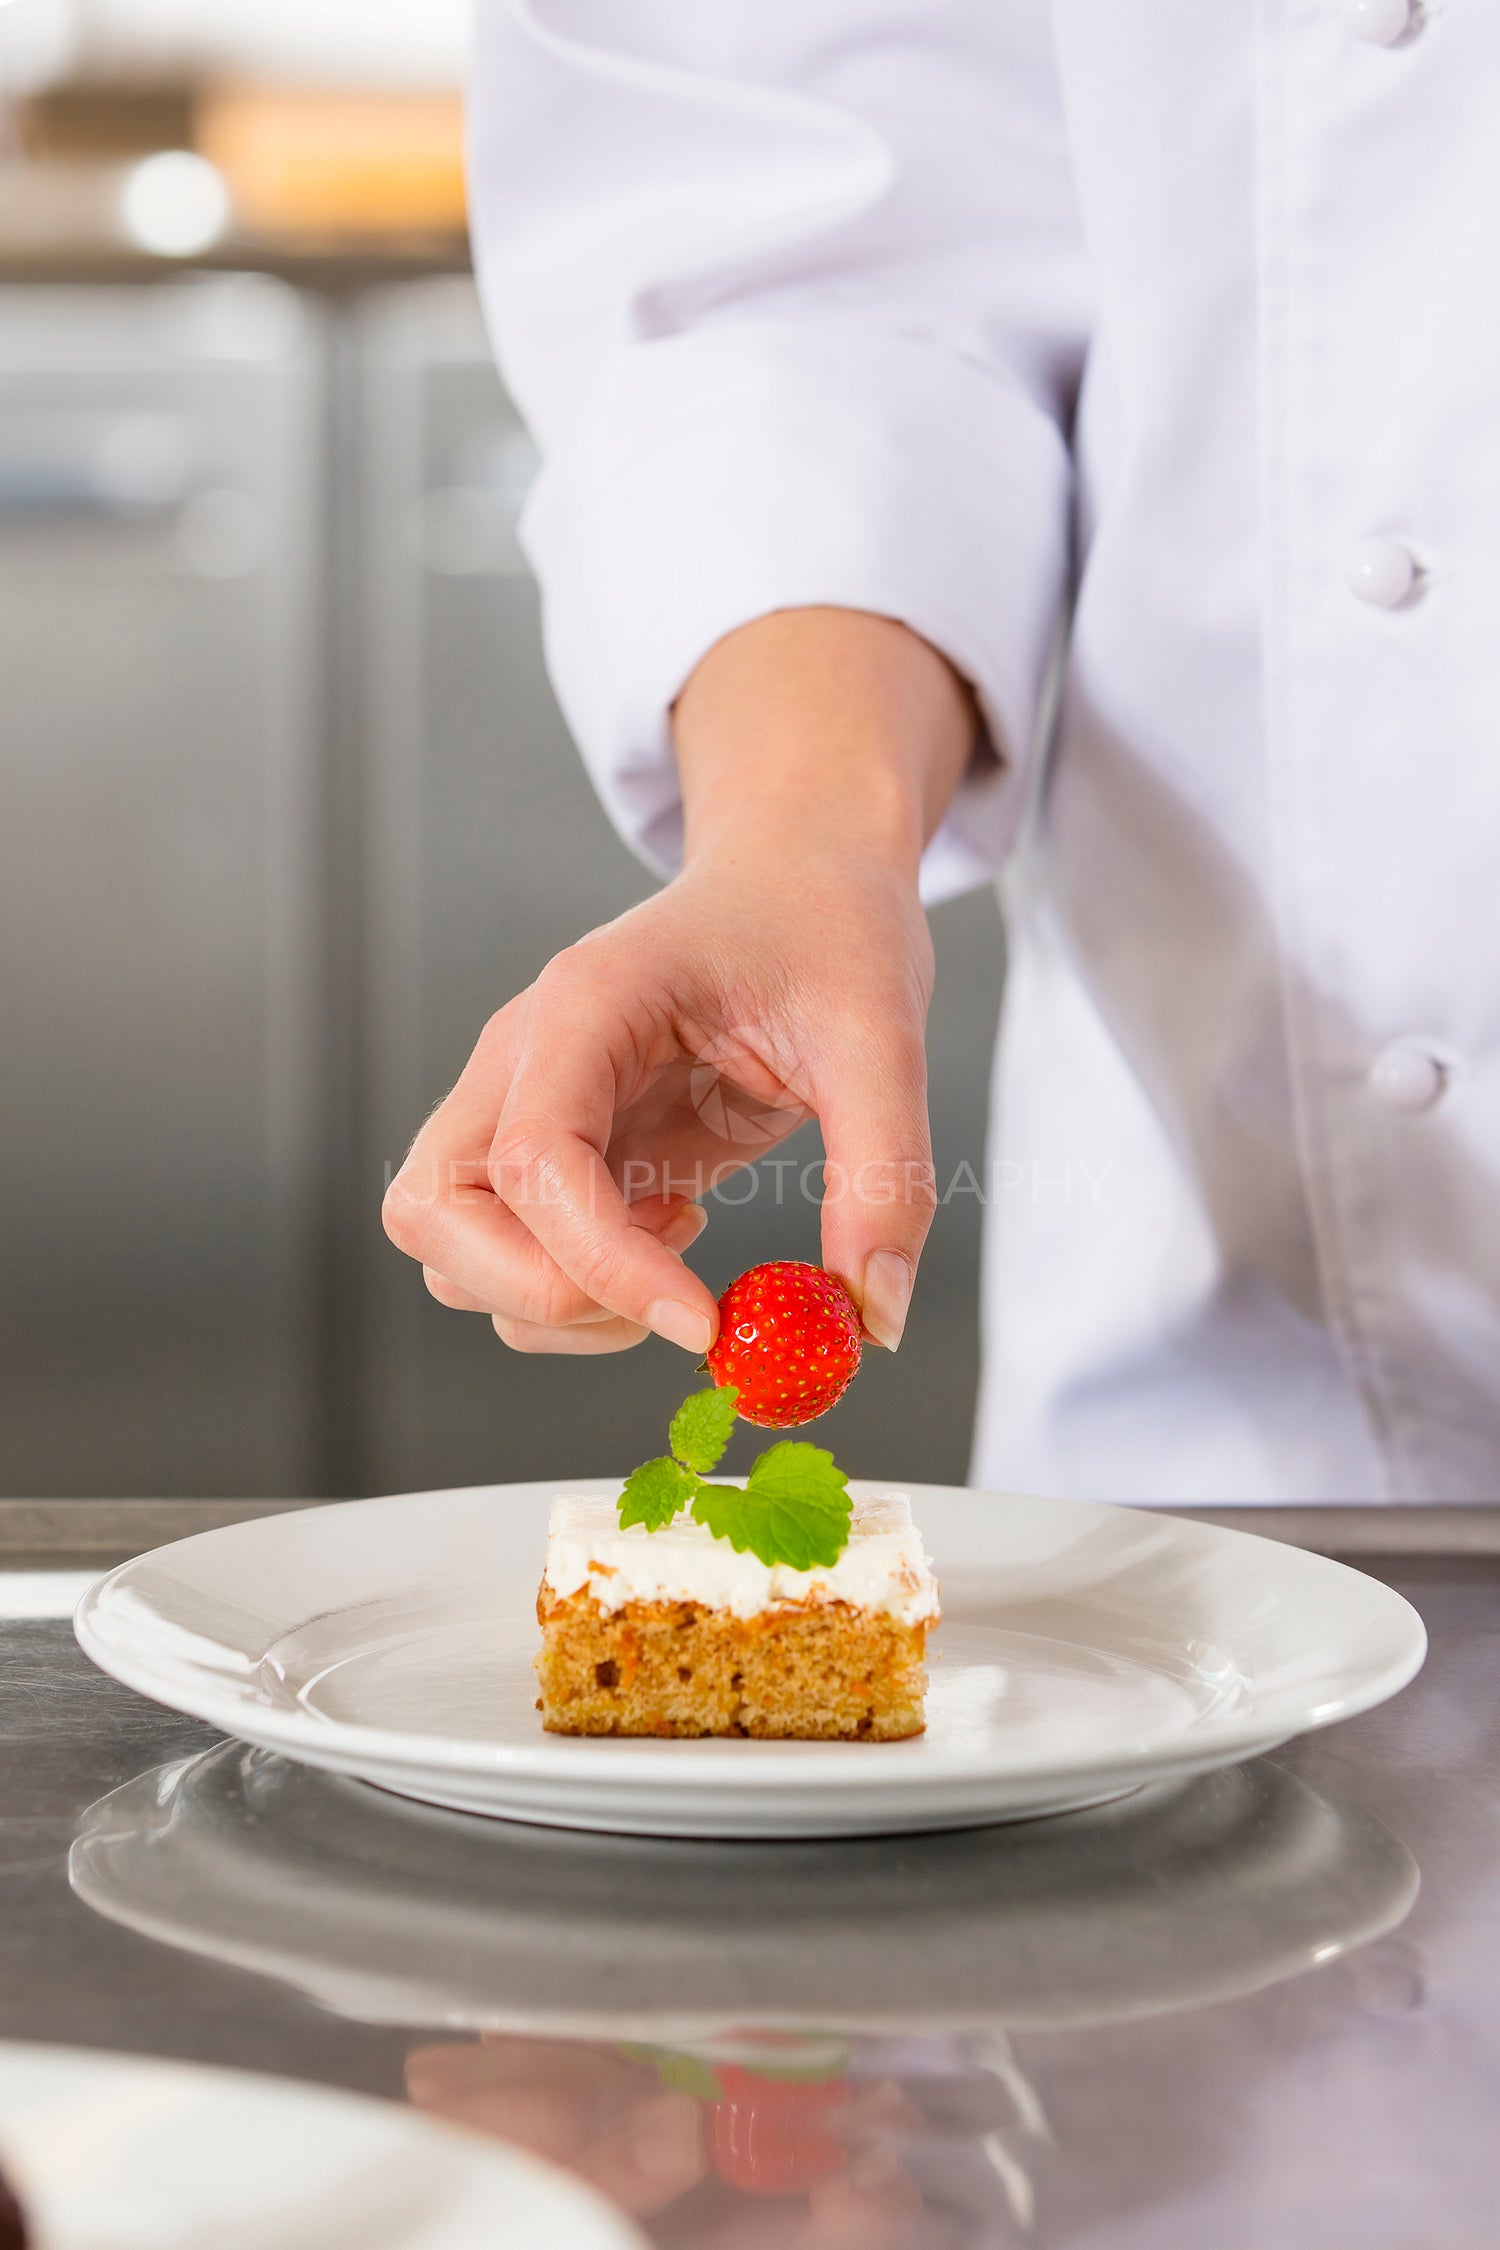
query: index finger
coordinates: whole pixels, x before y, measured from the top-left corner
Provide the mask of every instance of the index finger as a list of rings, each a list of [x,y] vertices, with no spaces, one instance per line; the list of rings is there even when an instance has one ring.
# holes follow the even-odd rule
[[[625,1075],[642,1069],[631,1032],[617,1010],[599,1004],[549,1008],[531,1020],[490,1148],[489,1175],[494,1194],[515,1214],[572,1282],[595,1303],[701,1357],[717,1333],[717,1304],[702,1282],[650,1231],[636,1224],[605,1160]]]
[[[885,1024],[878,1035],[833,1044],[819,1069],[819,1113],[826,1153],[822,1229],[825,1266],[845,1280],[860,1307],[866,1332],[889,1350],[899,1346],[917,1265],[936,1203],[926,1097],[926,1065],[919,1023]]]

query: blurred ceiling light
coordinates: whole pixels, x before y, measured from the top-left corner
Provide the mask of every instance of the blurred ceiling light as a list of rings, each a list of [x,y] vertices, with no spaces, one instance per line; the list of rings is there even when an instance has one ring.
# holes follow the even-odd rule
[[[155,153],[131,168],[125,180],[120,211],[127,234],[136,245],[157,256],[189,257],[210,249],[226,231],[231,209],[229,190],[220,172],[204,158],[189,151],[177,150]]]

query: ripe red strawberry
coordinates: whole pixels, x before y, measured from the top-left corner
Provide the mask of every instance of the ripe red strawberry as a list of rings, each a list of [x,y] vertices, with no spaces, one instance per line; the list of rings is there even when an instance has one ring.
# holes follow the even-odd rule
[[[754,1267],[730,1284],[719,1300],[720,1332],[707,1354],[707,1366],[716,1386],[737,1385],[739,1417],[764,1428],[789,1428],[816,1418],[835,1404],[858,1369],[861,1351],[860,1318],[844,1285],[832,1275],[804,1261],[778,1261]]]

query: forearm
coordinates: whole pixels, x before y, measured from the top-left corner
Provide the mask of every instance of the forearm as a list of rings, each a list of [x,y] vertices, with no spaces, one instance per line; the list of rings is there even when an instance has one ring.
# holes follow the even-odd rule
[[[839,608],[806,608],[771,614],[727,636],[700,662],[679,697],[674,714],[675,742],[684,800],[687,863],[834,846],[915,877],[923,848],[941,821],[980,738],[972,691],[940,654],[911,630],[893,620]]]

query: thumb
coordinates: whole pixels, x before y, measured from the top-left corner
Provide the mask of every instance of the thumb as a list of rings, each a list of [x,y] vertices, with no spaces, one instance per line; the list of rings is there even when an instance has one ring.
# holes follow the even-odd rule
[[[826,1152],[822,1236],[824,1266],[845,1282],[861,1311],[866,1334],[890,1350],[897,1348],[904,1326],[918,1261],[936,1203],[927,1102],[925,1054],[919,1030],[884,1034],[876,1047],[842,1055],[830,1063],[819,1091],[818,1110]]]

